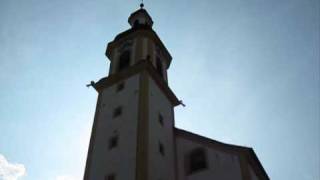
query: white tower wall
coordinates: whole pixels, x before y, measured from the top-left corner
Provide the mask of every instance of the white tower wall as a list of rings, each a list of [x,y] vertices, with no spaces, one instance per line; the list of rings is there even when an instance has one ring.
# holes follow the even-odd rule
[[[173,131],[174,123],[173,106],[172,104],[152,78],[149,77],[149,114],[149,176],[148,180],[174,180],[175,178],[174,143],[174,136]],[[159,143],[163,144],[164,156],[159,151]],[[159,113],[163,118],[163,126],[159,121]]]
[[[114,173],[116,176],[117,180],[135,180],[136,154],[137,129],[138,115],[138,107],[139,75],[135,75],[123,81],[124,83],[124,89],[116,93],[116,88],[117,84],[104,89],[100,95],[97,110],[95,130],[93,133],[94,138],[93,149],[91,155],[91,162],[89,170],[89,180],[104,180],[105,176]],[[109,149],[109,139],[116,135],[118,136],[118,145],[112,149]],[[122,113],[120,116],[113,118],[113,113],[114,109],[121,106],[122,108]]]

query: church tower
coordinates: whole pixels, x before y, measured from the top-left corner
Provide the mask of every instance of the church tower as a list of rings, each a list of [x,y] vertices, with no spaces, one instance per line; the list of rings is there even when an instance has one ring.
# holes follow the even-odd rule
[[[85,171],[84,180],[172,180],[176,179],[176,175],[174,125],[174,107],[180,104],[175,95],[169,88],[167,71],[170,66],[172,58],[170,54],[156,33],[152,28],[153,22],[151,17],[141,3],[141,8],[131,14],[128,20],[131,28],[117,35],[114,40],[108,43],[106,51],[106,55],[110,61],[109,75],[95,83],[91,83],[98,93],[98,98],[88,153]]]
[[[152,28],[154,22],[141,3],[141,8],[131,14],[128,20],[131,27],[127,30],[117,35],[114,40],[107,44],[106,55],[110,61],[109,73],[107,77],[101,79],[96,83],[91,83],[98,93],[98,97],[84,176],[84,180],[205,180],[219,179],[224,180],[270,180],[266,172],[252,148],[223,143],[174,127],[174,107],[181,104],[169,87],[167,71],[170,66],[172,57],[160,39]]]

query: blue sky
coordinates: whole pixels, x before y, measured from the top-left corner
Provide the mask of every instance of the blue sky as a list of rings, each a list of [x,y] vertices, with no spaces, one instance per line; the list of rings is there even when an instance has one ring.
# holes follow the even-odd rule
[[[175,108],[176,126],[223,142],[253,147],[272,180],[320,180],[320,52],[320,2],[316,0],[232,0],[216,1],[208,0],[194,1],[170,0],[154,1],[148,0],[144,3],[154,21],[154,28],[173,56],[173,60],[169,72],[169,84],[178,97],[188,106]],[[93,89],[88,89],[84,86],[91,80],[97,80],[107,75],[109,63],[104,55],[106,44],[113,39],[116,34],[129,28],[127,17],[138,8],[139,1],[119,0],[115,1],[101,0],[72,0],[68,1],[60,0],[0,0],[0,7],[0,156],[0,168],[9,171],[13,180],[21,174],[27,173],[20,179],[27,180],[60,180],[81,179],[83,174],[87,150],[93,119],[97,94]]]

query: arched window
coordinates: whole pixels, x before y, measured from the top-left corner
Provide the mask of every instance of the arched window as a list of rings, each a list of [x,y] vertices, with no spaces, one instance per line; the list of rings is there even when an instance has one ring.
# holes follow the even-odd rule
[[[130,65],[130,60],[131,52],[128,50],[125,51],[120,55],[119,62],[118,70],[119,72],[126,68]]]
[[[157,71],[162,78],[163,78],[163,69],[161,61],[159,57],[157,57],[156,60],[156,67]]]
[[[207,169],[208,166],[207,161],[206,153],[204,149],[202,148],[197,148],[193,150],[192,150],[189,155],[188,154],[186,161],[187,159],[186,166],[187,164],[186,170],[187,174],[191,174],[198,171],[202,170]]]
[[[135,20],[134,23],[134,27],[136,27],[140,24],[139,21],[140,20]]]

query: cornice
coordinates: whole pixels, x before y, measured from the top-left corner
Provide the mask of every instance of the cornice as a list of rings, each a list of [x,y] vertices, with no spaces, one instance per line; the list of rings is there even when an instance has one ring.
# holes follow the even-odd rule
[[[138,63],[128,68],[127,69],[109,76],[101,79],[96,83],[95,83],[93,87],[95,88],[98,93],[101,93],[104,89],[109,87],[128,78],[129,77],[142,72],[146,71],[166,96],[169,99],[173,106],[176,106],[180,104],[180,102],[173,92],[169,87],[165,81],[160,77],[153,66],[150,61],[146,60],[142,60]]]

